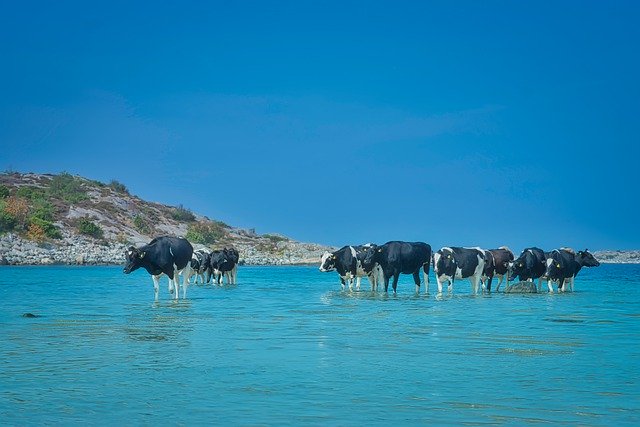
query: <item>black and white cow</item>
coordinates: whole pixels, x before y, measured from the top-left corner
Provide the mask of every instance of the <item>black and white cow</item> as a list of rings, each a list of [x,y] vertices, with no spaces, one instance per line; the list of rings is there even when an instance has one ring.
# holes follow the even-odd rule
[[[193,252],[193,247],[186,239],[168,236],[163,236],[153,239],[150,243],[139,248],[131,246],[126,253],[127,264],[124,268],[124,273],[128,274],[141,267],[145,269],[152,277],[154,285],[155,299],[158,300],[159,292],[159,279],[164,274],[169,277],[169,292],[174,292],[174,298],[178,300],[179,284],[179,275],[183,274],[183,298],[186,298],[186,293],[188,285],[188,279],[190,272],[190,262]]]
[[[200,249],[194,250],[191,261],[190,260],[191,268],[191,276],[195,276],[194,283],[198,283],[198,278],[201,278],[201,283],[205,284],[205,273],[207,273],[209,269],[209,258],[211,253],[210,249],[202,248]]]
[[[536,247],[531,247],[523,250],[519,257],[510,264],[509,280],[519,277],[520,281],[533,281],[533,279],[538,279],[538,290],[541,291],[541,284],[546,268],[546,258],[545,253],[543,250]]]
[[[442,284],[448,281],[448,290],[452,293],[454,280],[459,279],[469,278],[472,286],[472,291],[475,295],[478,292],[480,280],[484,270],[485,262],[485,250],[478,248],[444,247],[435,253],[433,258],[434,272],[438,287],[438,292],[442,293]]]
[[[237,250],[233,248],[225,248],[221,250],[216,250],[211,253],[209,263],[214,283],[219,284],[223,284],[223,276],[227,277],[227,284],[236,284],[237,278],[237,266],[239,259],[239,254]]]
[[[549,292],[553,292],[552,282],[558,283],[558,291],[564,292],[568,282],[573,293],[575,278],[583,266],[590,267],[600,266],[600,264],[588,250],[580,251],[576,252],[569,248],[560,248],[550,252],[546,262],[546,269],[544,275],[548,281]]]
[[[481,277],[481,281],[484,289],[485,288],[490,292],[491,290],[492,280],[494,276],[499,278],[499,281],[495,291],[499,291],[501,285],[505,276],[507,277],[507,282],[508,284],[509,268],[509,263],[514,260],[514,254],[508,247],[504,246],[496,249],[485,250],[485,264],[483,273]]]
[[[419,292],[420,286],[420,269],[422,269],[425,286],[425,293],[429,292],[429,282],[428,275],[430,266],[431,254],[431,247],[428,243],[416,242],[390,241],[381,246],[376,247],[368,251],[363,260],[363,268],[368,269],[374,268],[377,263],[382,271],[382,278],[384,281],[385,292],[387,292],[390,278],[393,277],[393,288],[394,294],[397,290],[397,285],[400,274],[412,274],[416,288],[416,292]]]
[[[373,244],[367,244],[355,246],[345,246],[334,252],[326,252],[322,254],[319,270],[322,272],[337,271],[339,275],[342,289],[347,285],[351,291],[354,279],[356,283],[356,289],[359,290],[362,277],[368,277],[372,292],[376,290],[378,285],[381,268],[376,264],[372,264],[366,269],[364,265],[364,260],[367,254],[378,247]]]

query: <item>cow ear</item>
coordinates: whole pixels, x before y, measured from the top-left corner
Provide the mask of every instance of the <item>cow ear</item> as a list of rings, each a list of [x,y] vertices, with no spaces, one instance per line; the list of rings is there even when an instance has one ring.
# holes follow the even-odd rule
[[[141,251],[139,254],[139,258],[142,259],[143,259],[146,253],[146,252]]]

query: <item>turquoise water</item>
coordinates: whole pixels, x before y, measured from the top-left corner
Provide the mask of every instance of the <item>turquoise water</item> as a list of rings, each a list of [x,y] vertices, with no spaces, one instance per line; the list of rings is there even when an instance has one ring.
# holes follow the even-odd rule
[[[455,295],[436,298],[433,278],[431,295],[415,295],[410,276],[402,276],[397,295],[341,291],[336,273],[320,273],[316,267],[239,267],[237,286],[190,286],[187,300],[170,301],[165,278],[161,285],[159,302],[154,304],[152,281],[143,270],[124,276],[120,267],[2,267],[0,285],[0,419],[3,425],[80,424],[168,424],[261,425],[297,424],[328,425],[502,424],[521,425],[554,422],[570,425],[633,425],[640,422],[640,266],[605,265],[581,272],[574,294],[512,295],[499,294],[471,296],[469,281],[457,283]],[[28,312],[42,317],[22,318]]]

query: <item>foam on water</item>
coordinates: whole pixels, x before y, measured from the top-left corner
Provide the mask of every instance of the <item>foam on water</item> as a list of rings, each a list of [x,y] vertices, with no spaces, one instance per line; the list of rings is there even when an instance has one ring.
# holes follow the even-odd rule
[[[258,424],[387,425],[391,422],[403,424],[526,424],[635,425],[640,417],[640,266],[605,265],[581,272],[574,294],[470,295],[468,282],[458,282],[454,294],[437,296],[433,279],[430,295],[416,295],[409,275],[402,278],[396,295],[361,291],[341,291],[336,274],[320,273],[316,267],[240,267],[237,286],[190,286],[187,301],[172,301],[163,282],[158,303],[154,302],[151,278],[142,272],[124,276],[119,267],[2,267],[0,289],[0,419],[8,425],[86,424]],[[38,317],[23,317],[28,312]]]

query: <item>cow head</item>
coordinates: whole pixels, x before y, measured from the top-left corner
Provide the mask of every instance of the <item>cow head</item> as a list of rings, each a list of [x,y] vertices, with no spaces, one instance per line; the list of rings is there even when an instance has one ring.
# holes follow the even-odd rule
[[[125,274],[128,274],[142,266],[142,263],[145,256],[146,252],[145,252],[132,246],[126,251],[125,256],[127,263],[123,270]]]
[[[556,257],[552,256],[546,259],[546,268],[544,273],[542,277],[546,278],[550,280],[557,280],[562,277],[562,273],[563,265],[561,257]]]
[[[362,266],[365,271],[372,271],[376,263],[378,263],[382,256],[385,246],[379,246],[375,244],[367,244],[363,249],[363,255],[361,259]]]
[[[434,268],[435,274],[439,276],[446,275],[451,277],[455,276],[458,265],[454,255],[453,251],[447,248],[443,248],[434,253]]]
[[[326,272],[333,271],[335,268],[335,264],[336,258],[334,254],[327,251],[325,251],[321,257],[321,261],[319,269],[322,272]]]
[[[527,272],[528,268],[528,264],[526,254],[524,254],[514,261],[509,263],[510,269],[510,279],[514,279],[518,276],[523,275]]]
[[[588,248],[583,251],[577,251],[576,261],[581,265],[587,267],[596,267],[600,265],[600,263],[593,255],[593,254],[588,251]]]

